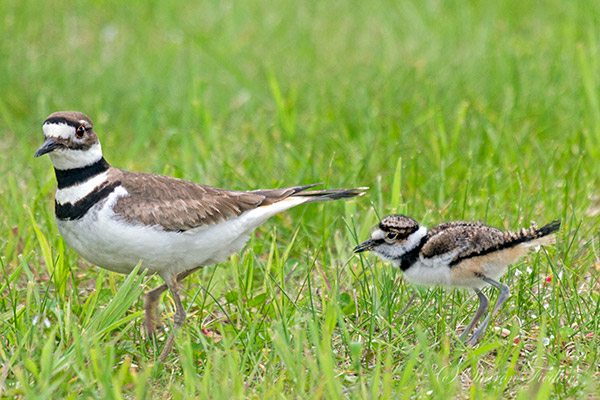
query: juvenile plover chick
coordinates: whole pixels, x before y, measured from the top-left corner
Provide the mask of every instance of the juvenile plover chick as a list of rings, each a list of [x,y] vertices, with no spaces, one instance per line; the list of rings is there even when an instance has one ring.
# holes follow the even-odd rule
[[[253,231],[271,217],[283,211],[302,204],[349,198],[362,195],[367,188],[306,191],[315,185],[298,186],[271,190],[240,191],[220,189],[166,176],[130,172],[111,167],[103,157],[100,143],[91,120],[82,112],[67,111],[50,114],[42,126],[45,141],[35,154],[35,158],[48,153],[54,167],[58,187],[55,197],[55,216],[58,229],[65,240],[77,253],[90,262],[111,271],[127,274],[141,261],[141,268],[160,275],[165,283],[145,294],[145,327],[149,337],[153,334],[157,319],[155,309],[161,295],[167,288],[171,291],[176,309],[173,321],[173,328],[158,359],[163,363],[172,349],[176,331],[183,325],[186,315],[178,289],[178,282],[202,266],[224,262],[230,255],[242,250]]]
[[[354,248],[355,253],[371,251],[384,260],[389,261],[402,270],[409,281],[421,285],[433,286],[440,285],[473,288],[479,299],[479,306],[473,318],[459,338],[467,344],[476,344],[485,331],[491,317],[495,315],[509,296],[509,287],[497,281],[506,271],[509,265],[514,263],[532,249],[553,243],[554,233],[560,228],[560,221],[554,221],[540,228],[534,226],[517,232],[503,231],[475,222],[454,221],[437,225],[429,230],[410,217],[399,215],[392,215],[382,220],[369,239]],[[480,289],[487,283],[501,290],[493,311],[489,313],[479,328],[467,339],[469,333],[489,307],[489,300]]]

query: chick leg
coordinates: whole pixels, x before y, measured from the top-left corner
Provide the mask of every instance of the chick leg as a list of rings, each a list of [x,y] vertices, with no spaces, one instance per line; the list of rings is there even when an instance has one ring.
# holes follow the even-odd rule
[[[510,290],[507,286],[490,278],[484,277],[482,279],[486,282],[499,289],[500,289],[500,292],[494,308],[486,317],[481,325],[473,334],[466,343],[469,344],[473,344],[477,343],[482,335],[486,330],[490,320],[499,310],[510,295]]]
[[[471,340],[466,340],[468,335],[474,326],[478,321],[487,311],[489,307],[489,300],[481,290],[477,288],[473,288],[475,292],[479,298],[479,306],[473,318],[461,335],[460,340],[465,343],[467,343]]]

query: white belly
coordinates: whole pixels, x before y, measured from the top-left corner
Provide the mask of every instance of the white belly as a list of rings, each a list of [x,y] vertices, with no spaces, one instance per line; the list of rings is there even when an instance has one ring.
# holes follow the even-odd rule
[[[404,272],[407,280],[416,284],[428,286],[443,285],[450,285],[451,280],[450,277],[450,269],[446,266],[437,266],[427,265],[418,260],[413,265]]]

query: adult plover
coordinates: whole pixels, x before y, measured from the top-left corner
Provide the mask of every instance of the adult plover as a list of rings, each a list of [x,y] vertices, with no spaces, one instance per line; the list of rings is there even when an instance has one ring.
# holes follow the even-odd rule
[[[473,318],[459,338],[464,342],[475,345],[485,331],[490,319],[501,307],[509,295],[509,287],[497,281],[506,271],[508,266],[523,256],[531,249],[552,243],[554,238],[552,234],[560,228],[560,221],[554,221],[540,228],[534,226],[517,232],[506,232],[475,222],[467,222],[457,221],[440,224],[429,230],[410,217],[399,215],[392,215],[382,220],[369,239],[354,248],[354,252],[372,251],[385,260],[390,261],[402,270],[408,280],[420,285],[441,285],[473,288],[479,299],[479,306]],[[488,284],[500,289],[499,297],[493,310],[468,340],[467,335],[489,307],[489,300],[479,288]]]
[[[161,294],[168,288],[171,292],[176,306],[173,327],[158,360],[164,362],[171,350],[177,329],[183,325],[186,314],[181,302],[177,283],[200,267],[225,261],[230,255],[241,251],[253,231],[268,219],[276,214],[301,204],[349,198],[362,195],[367,188],[306,191],[315,185],[300,186],[269,190],[239,191],[220,189],[166,176],[130,172],[111,167],[103,157],[100,143],[91,120],[84,113],[70,111],[52,113],[42,125],[45,142],[35,153],[35,158],[48,153],[55,170],[58,188],[55,197],[55,216],[59,231],[68,244],[85,259],[103,268],[120,273],[128,273],[141,261],[141,267],[161,276],[165,283],[145,294],[145,327],[149,336],[154,332],[157,317],[154,311]]]

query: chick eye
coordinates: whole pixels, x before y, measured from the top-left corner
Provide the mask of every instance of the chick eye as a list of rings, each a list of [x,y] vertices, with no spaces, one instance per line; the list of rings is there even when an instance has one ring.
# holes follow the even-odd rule
[[[398,233],[396,232],[389,232],[388,234],[387,232],[386,238],[391,240],[395,240],[398,236]]]
[[[76,137],[78,138],[82,138],[84,135],[86,131],[86,129],[84,125],[80,125],[76,130]]]

